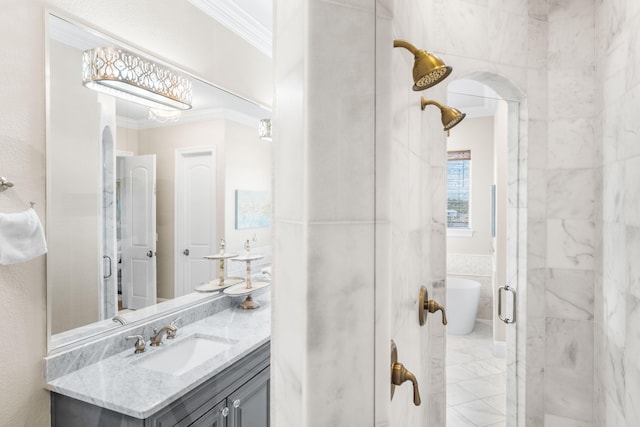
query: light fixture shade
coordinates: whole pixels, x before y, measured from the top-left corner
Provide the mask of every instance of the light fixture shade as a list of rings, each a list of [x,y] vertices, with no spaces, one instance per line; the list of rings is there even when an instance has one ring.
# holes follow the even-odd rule
[[[153,108],[186,110],[191,108],[192,94],[192,84],[189,79],[174,71],[141,56],[116,47],[98,47],[83,52],[83,85],[91,89],[136,102]]]
[[[272,131],[271,120],[269,119],[261,119],[259,122],[258,132],[259,136],[259,138],[263,140],[270,141],[272,140]]]

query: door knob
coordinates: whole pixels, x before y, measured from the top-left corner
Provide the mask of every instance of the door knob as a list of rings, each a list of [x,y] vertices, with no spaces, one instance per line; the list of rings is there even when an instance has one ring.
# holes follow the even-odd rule
[[[419,406],[421,402],[417,380],[413,374],[405,368],[402,364],[397,362],[398,357],[397,354],[397,347],[394,341],[391,339],[391,398],[392,400],[395,390],[395,386],[398,386],[402,384],[406,381],[411,381],[413,385],[413,402],[415,406]]]
[[[148,256],[146,257],[152,258],[153,256],[153,252],[150,250],[149,250],[146,255]]]
[[[185,256],[189,256],[190,252],[188,248],[184,250],[183,253]]]
[[[420,289],[418,305],[419,317],[419,323],[421,326],[425,324],[427,319],[426,318],[428,313],[434,313],[439,310],[442,314],[442,324],[445,325],[447,324],[445,308],[433,300],[428,300],[428,291],[424,286]]]

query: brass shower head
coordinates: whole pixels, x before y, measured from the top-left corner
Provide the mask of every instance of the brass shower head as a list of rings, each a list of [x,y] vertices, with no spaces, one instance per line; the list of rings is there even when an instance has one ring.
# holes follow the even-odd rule
[[[445,131],[448,131],[462,121],[466,115],[457,109],[452,107],[444,106],[435,101],[431,100],[427,100],[423,97],[421,97],[421,109],[424,110],[427,105],[434,105],[441,110],[441,120]]]
[[[394,40],[394,47],[402,47],[410,51],[414,56],[413,76],[414,82],[413,90],[418,91],[426,89],[437,84],[449,75],[452,71],[452,67],[445,65],[441,59],[434,55],[424,50],[420,50],[411,44],[403,40]]]

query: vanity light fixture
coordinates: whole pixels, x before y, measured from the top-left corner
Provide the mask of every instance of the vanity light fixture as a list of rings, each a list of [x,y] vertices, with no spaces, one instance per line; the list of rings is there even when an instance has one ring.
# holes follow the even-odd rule
[[[260,140],[261,139],[267,141],[272,141],[272,129],[271,120],[269,119],[261,119],[259,122],[258,132]]]
[[[441,110],[441,120],[445,131],[448,131],[462,121],[466,115],[466,113],[463,113],[457,109],[452,107],[444,106],[433,100],[428,100],[421,96],[421,109],[424,110],[427,105],[434,105]]]
[[[83,73],[82,82],[85,87],[114,96],[125,99],[154,108],[166,110],[171,109],[186,110],[191,108],[192,94],[192,84],[189,79],[174,71],[139,55],[117,47],[97,47],[83,52]]]
[[[438,57],[424,50],[417,49],[414,45],[403,40],[394,40],[394,47],[401,47],[410,51],[414,56],[413,76],[414,82],[413,90],[418,91],[426,89],[435,85],[446,78],[452,72],[452,67],[445,65],[443,61]]]
[[[149,108],[148,113],[148,119],[153,120],[160,123],[174,123],[178,121],[181,116],[181,110],[172,109],[170,110],[161,109],[153,108]]]

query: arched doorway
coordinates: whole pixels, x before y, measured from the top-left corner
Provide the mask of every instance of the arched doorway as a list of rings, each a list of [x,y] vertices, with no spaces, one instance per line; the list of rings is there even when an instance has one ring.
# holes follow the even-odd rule
[[[528,115],[525,93],[509,80],[497,74],[488,72],[474,72],[460,76],[458,80],[449,82],[449,86],[456,86],[456,82],[467,81],[486,86],[490,97],[494,96],[505,103],[501,124],[506,147],[504,170],[503,189],[495,188],[495,192],[485,192],[487,199],[495,195],[490,204],[495,210],[501,189],[505,202],[503,219],[494,209],[491,223],[497,229],[492,229],[491,251],[493,251],[493,270],[491,291],[493,298],[492,310],[493,332],[494,339],[503,334],[506,344],[505,350],[506,368],[505,412],[507,425],[524,425],[524,407],[525,391],[527,334],[525,317],[527,296],[527,179]],[[464,111],[465,105],[456,105],[455,97],[449,96],[448,105]],[[502,316],[507,323],[499,325],[498,314]],[[499,244],[501,229],[504,237],[504,244]],[[503,261],[503,274],[497,274]],[[499,287],[509,286],[507,290],[498,291]],[[477,93],[468,93],[467,96],[481,96]],[[498,313],[498,305],[502,306],[502,313]]]

